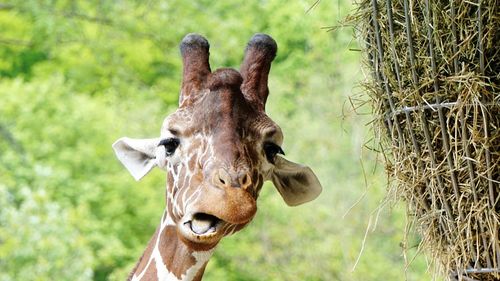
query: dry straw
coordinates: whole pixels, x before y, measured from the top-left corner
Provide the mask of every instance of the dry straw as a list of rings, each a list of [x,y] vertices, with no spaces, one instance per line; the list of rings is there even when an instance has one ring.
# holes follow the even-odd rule
[[[380,139],[386,161],[386,167],[392,183],[389,189],[389,196],[406,201],[408,214],[422,237],[420,248],[430,256],[437,272],[453,280],[500,280],[500,44],[500,0],[443,1],[425,0],[362,0],[355,18],[359,32],[364,42],[364,50],[372,76],[365,84],[373,108],[375,119],[374,125]]]

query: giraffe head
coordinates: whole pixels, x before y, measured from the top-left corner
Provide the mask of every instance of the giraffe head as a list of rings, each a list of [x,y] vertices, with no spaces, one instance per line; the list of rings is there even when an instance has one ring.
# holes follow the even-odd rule
[[[209,42],[200,35],[189,34],[182,41],[180,46],[183,62],[183,77],[178,109],[164,120],[159,137],[150,139],[121,138],[113,145],[116,155],[137,181],[156,166],[167,171],[167,208],[163,220],[163,224],[171,224],[184,242],[194,247],[211,248],[223,237],[239,230],[251,221],[256,212],[256,200],[263,183],[268,180],[272,182],[288,205],[298,205],[315,199],[321,191],[321,185],[310,168],[287,160],[281,147],[283,136],[280,127],[265,114],[265,105],[268,94],[268,74],[278,46],[270,36],[263,34],[255,34],[248,44],[240,71],[224,67],[212,72],[209,63]]]

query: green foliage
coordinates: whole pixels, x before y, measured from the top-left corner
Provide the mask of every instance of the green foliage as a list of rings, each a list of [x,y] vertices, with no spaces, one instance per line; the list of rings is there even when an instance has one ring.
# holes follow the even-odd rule
[[[92,261],[94,274],[107,275],[116,267],[127,263],[127,253],[141,244],[142,239],[147,240],[150,233],[147,229],[155,226],[156,220],[161,214],[150,209],[138,210],[134,207],[146,203],[161,210],[162,202],[153,198],[161,198],[163,192],[157,187],[162,185],[161,175],[156,175],[149,179],[150,183],[140,193],[134,194],[133,182],[128,178],[120,177],[121,168],[116,164],[113,153],[108,146],[116,139],[117,131],[126,126],[127,118],[119,121],[115,120],[121,110],[133,106],[127,102],[113,102],[113,109],[110,109],[109,102],[101,98],[77,94],[63,83],[63,79],[57,75],[50,79],[42,81],[33,81],[28,83],[16,80],[0,84],[0,92],[4,98],[0,104],[0,114],[3,118],[1,125],[4,138],[0,138],[0,148],[3,152],[0,156],[0,178],[6,193],[12,200],[6,202],[7,206],[16,207],[18,212],[24,212],[23,205],[30,195],[20,194],[21,190],[45,191],[46,195],[39,205],[54,203],[63,213],[67,213],[69,218],[65,227],[83,237],[87,248],[94,252]],[[154,106],[141,106],[141,110],[149,107],[148,113],[138,109],[134,110],[137,118],[159,110]],[[52,263],[65,262],[65,256],[54,254]],[[151,133],[132,126],[126,130],[139,133]],[[1,224],[2,229],[12,227],[8,219],[5,224]],[[39,233],[37,237],[43,241],[46,236]],[[47,224],[53,223],[54,219],[49,217]],[[137,221],[139,224],[130,224],[126,221]],[[128,238],[129,233],[134,233],[134,237]],[[57,223],[48,229],[57,228]],[[58,235],[46,238],[57,239]],[[19,268],[13,268],[11,272],[16,272]],[[56,254],[59,249],[51,248]],[[44,235],[51,234],[47,230]]]
[[[227,1],[113,1],[28,0],[7,2],[0,11],[0,280],[123,280],[145,247],[159,220],[164,206],[164,174],[157,170],[139,183],[134,182],[114,157],[110,145],[121,136],[150,137],[157,135],[163,118],[176,107],[181,71],[178,43],[187,32],[204,34],[211,42],[211,67],[238,67],[243,55],[244,45],[254,32],[264,32],[272,35],[279,44],[278,56],[271,70],[268,113],[284,129],[287,157],[313,166],[324,186],[324,193],[315,202],[296,208],[287,208],[271,184],[266,185],[259,199],[259,212],[251,225],[238,234],[223,240],[206,270],[205,280],[402,280],[405,274],[400,245],[404,213],[399,209],[392,213],[382,212],[378,220],[378,228],[369,235],[356,268],[352,270],[361,249],[369,220],[384,194],[384,181],[380,169],[373,173],[376,157],[361,148],[370,135],[363,126],[370,119],[343,112],[356,81],[362,77],[357,53],[348,51],[352,40],[351,29],[329,32],[320,28],[337,23],[350,9],[350,3],[342,1],[321,1],[318,7],[306,13],[313,2],[276,0],[243,2]],[[408,280],[424,279],[425,263],[418,259],[409,270]],[[366,193],[366,197],[353,206]]]
[[[13,198],[5,186],[0,185],[0,203],[2,207],[0,211],[0,263],[0,280],[92,280],[92,256],[86,240],[71,222],[70,214],[58,204],[52,201],[43,188],[38,188],[34,191],[27,187],[20,189],[19,193],[21,204],[17,207],[12,202]]]

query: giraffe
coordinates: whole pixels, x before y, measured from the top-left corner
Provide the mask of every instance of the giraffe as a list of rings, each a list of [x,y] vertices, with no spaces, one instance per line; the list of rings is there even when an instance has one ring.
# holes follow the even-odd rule
[[[120,138],[113,145],[116,156],[137,181],[155,167],[165,170],[167,174],[166,193],[166,206],[160,222],[146,249],[129,276],[129,280],[201,280],[207,263],[219,241],[224,237],[239,231],[251,221],[257,211],[256,200],[264,182],[270,179],[288,205],[295,206],[315,199],[322,190],[320,182],[309,167],[286,160],[281,145],[284,137],[279,126],[265,114],[265,105],[268,94],[268,75],[277,50],[276,42],[267,34],[255,34],[247,45],[243,62],[239,71],[229,68],[221,68],[212,72],[209,63],[209,42],[199,34],[187,34],[181,42],[180,47],[183,64],[183,73],[178,109],[164,119],[159,137],[147,139]]]

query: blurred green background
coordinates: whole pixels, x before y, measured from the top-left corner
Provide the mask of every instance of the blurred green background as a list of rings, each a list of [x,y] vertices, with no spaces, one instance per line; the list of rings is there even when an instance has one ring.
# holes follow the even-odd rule
[[[114,157],[111,145],[119,136],[156,137],[165,116],[176,109],[182,65],[177,44],[190,31],[202,34],[211,42],[211,68],[239,67],[246,43],[255,32],[269,33],[278,42],[279,50],[271,71],[268,113],[283,129],[285,136],[284,148],[289,158],[312,166],[322,182],[325,190],[316,201],[296,208],[287,207],[270,183],[264,188],[259,199],[259,212],[251,225],[241,232],[223,240],[208,265],[205,280],[430,280],[424,258],[419,257],[406,269],[402,248],[406,223],[403,206],[378,211],[377,207],[384,198],[386,178],[375,153],[363,147],[372,144],[372,135],[368,127],[370,109],[362,106],[355,114],[351,103],[361,91],[357,84],[363,77],[359,52],[352,27],[329,30],[355,9],[350,1],[287,1],[283,0],[231,1],[47,0],[2,0],[0,4],[0,280],[123,280],[140,256],[160,219],[164,206],[164,173],[156,171],[137,184]],[[407,262],[413,258],[418,239],[409,237]]]

